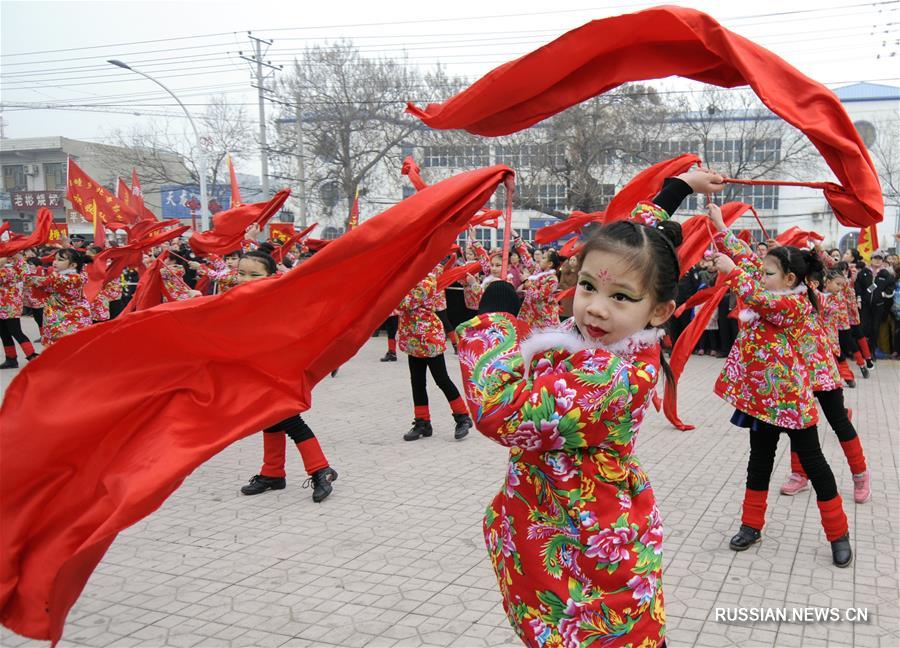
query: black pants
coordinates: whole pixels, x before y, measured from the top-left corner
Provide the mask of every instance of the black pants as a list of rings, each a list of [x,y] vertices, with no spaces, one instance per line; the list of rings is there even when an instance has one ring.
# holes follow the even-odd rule
[[[4,347],[14,346],[14,341],[18,341],[21,347],[22,342],[26,343],[30,342],[29,338],[22,332],[20,318],[10,318],[8,319],[0,319],[0,338]]]
[[[309,439],[315,438],[312,431],[299,414],[290,417],[262,431],[267,432],[283,432],[296,444]]]
[[[426,386],[426,370],[430,371],[433,379],[450,403],[461,396],[448,374],[443,354],[430,358],[420,358],[408,355],[408,361],[414,404],[416,406],[428,406],[428,398]]]
[[[853,359],[855,353],[860,350],[856,341],[851,334],[851,329],[838,330],[840,353],[838,360],[841,361],[848,358]]]
[[[819,402],[825,417],[841,442],[850,441],[856,437],[857,433],[853,425],[848,416],[843,397],[843,390],[839,388],[831,391],[817,391],[813,393]]]
[[[31,308],[30,311],[32,317],[39,328],[39,330],[42,330],[43,326],[44,312],[43,308]]]
[[[750,428],[750,457],[748,463],[746,485],[748,489],[767,492],[772,472],[780,433],[785,432],[789,437],[792,450],[796,452],[802,466],[814,488],[818,501],[827,501],[837,496],[837,488],[834,476],[821,450],[816,426],[797,430],[778,427],[762,423],[755,428]]]
[[[388,339],[395,339],[397,334],[399,317],[396,315],[391,315],[385,322],[383,326],[387,333]]]

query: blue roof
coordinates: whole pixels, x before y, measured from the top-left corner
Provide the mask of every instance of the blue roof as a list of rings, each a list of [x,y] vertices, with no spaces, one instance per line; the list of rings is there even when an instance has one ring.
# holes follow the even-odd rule
[[[900,100],[900,87],[864,82],[860,82],[854,84],[837,88],[833,90],[838,97],[842,102],[865,101],[892,100]]]

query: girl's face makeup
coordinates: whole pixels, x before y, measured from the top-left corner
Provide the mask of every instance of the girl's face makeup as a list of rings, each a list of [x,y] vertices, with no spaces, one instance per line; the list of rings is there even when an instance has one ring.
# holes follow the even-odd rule
[[[237,268],[237,283],[243,284],[269,276],[265,264],[256,259],[245,257],[240,259]]]
[[[781,268],[780,264],[773,256],[766,256],[763,261],[763,275],[764,279],[763,283],[765,288],[772,291],[792,289],[796,284],[796,276],[792,273],[785,274]]]
[[[502,270],[502,259],[498,256],[492,256],[490,266],[491,275],[500,279]]]
[[[228,268],[233,269],[237,268],[240,257],[236,256],[229,256],[225,258],[225,262]]]
[[[621,271],[629,263],[621,256],[612,252],[591,251],[585,257],[578,275],[578,281],[573,304],[573,314],[579,330],[585,338],[607,344],[618,342],[650,326],[658,326],[665,322],[675,309],[675,300],[657,305],[643,287],[643,278],[637,270]]]

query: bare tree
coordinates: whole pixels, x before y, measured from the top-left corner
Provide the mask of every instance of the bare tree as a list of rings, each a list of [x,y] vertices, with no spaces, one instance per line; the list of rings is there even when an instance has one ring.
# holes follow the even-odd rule
[[[142,180],[155,184],[199,184],[199,166],[196,136],[187,123],[180,123],[175,128],[169,121],[159,122],[154,121],[144,126],[137,126],[129,131],[115,130],[107,142],[125,150],[103,149],[110,167],[123,177],[128,177],[135,166],[142,168]],[[210,196],[214,196],[219,185],[229,183],[226,160],[228,153],[235,160],[247,159],[254,154],[254,137],[244,107],[229,104],[222,94],[211,100],[205,112],[198,120],[207,160],[207,178]]]
[[[783,177],[801,179],[809,171],[817,167],[819,155],[803,133],[771,112],[750,92],[724,92],[711,88],[695,95],[688,95],[677,103],[677,119],[671,124],[670,135],[685,149],[677,152],[696,152],[705,163],[729,177],[748,179]],[[723,200],[739,199],[744,190],[741,185],[727,185]],[[672,150],[655,148],[649,161],[671,157]]]
[[[279,91],[280,99],[286,106],[286,118],[292,120],[298,111],[301,115],[304,140],[314,162],[307,167],[307,182],[313,195],[318,195],[325,209],[325,219],[343,225],[348,214],[334,215],[334,209],[343,198],[349,206],[358,190],[365,196],[364,181],[382,161],[396,160],[398,168],[403,145],[415,132],[425,129],[420,122],[404,113],[406,101],[426,101],[438,99],[453,82],[440,70],[426,74],[400,60],[363,57],[351,43],[340,42],[331,45],[310,47],[282,79]],[[295,129],[283,129],[278,132],[277,152],[291,153],[297,136]]]

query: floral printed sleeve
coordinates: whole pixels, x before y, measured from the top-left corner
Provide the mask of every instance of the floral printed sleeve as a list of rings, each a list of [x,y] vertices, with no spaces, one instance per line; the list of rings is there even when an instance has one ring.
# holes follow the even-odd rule
[[[490,256],[479,241],[473,241],[471,245],[475,252],[477,260],[481,266],[481,272],[486,275],[490,275]]]
[[[756,255],[745,242],[733,235],[730,231],[716,233],[714,239],[717,249],[722,253],[727,255],[734,260],[739,267],[756,281],[762,281],[763,271],[762,263]]]
[[[208,264],[201,264],[197,272],[198,275],[206,275],[212,280],[217,281],[222,279],[228,275],[230,270],[226,263],[219,259],[210,259]]]
[[[160,267],[160,272],[163,283],[163,287],[167,295],[172,301],[185,300],[191,298],[190,289],[180,276],[170,270],[165,264]]]
[[[517,238],[514,245],[515,250],[519,256],[521,265],[524,269],[524,274],[532,274],[538,272],[539,268],[528,251],[523,241]]]
[[[411,311],[420,308],[434,308],[436,300],[437,286],[436,281],[433,275],[428,275],[425,279],[415,286],[404,298],[398,307],[398,310]]]
[[[799,323],[800,319],[806,316],[804,309],[800,307],[801,301],[796,293],[781,294],[763,289],[761,284],[741,268],[737,267],[725,279],[727,283],[744,303],[755,311],[764,319],[780,327],[784,327]]]
[[[468,403],[479,431],[501,445],[538,451],[565,450],[597,446],[603,443],[622,444],[630,442],[633,428],[633,399],[639,392],[645,397],[656,381],[658,370],[649,360],[654,354],[640,355],[631,363],[603,348],[582,350],[551,360],[545,353],[533,363],[533,373],[529,375],[520,345],[521,325],[515,318],[500,313],[479,316],[460,326],[459,356]]]

